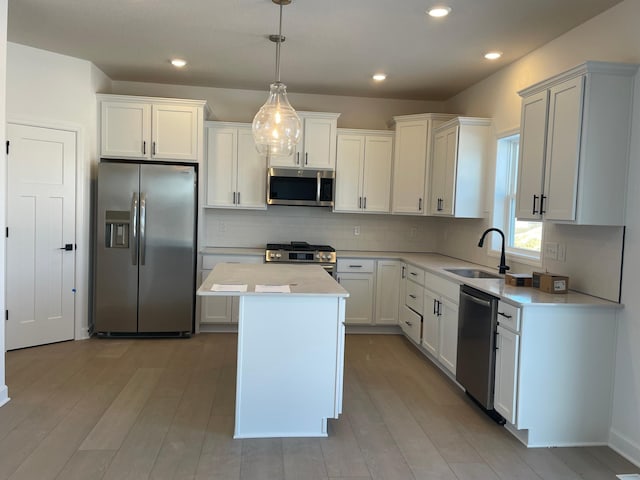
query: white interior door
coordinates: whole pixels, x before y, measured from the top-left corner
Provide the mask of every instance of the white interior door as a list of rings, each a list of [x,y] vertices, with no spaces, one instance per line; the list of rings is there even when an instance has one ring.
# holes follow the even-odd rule
[[[75,206],[76,133],[39,127],[8,124],[7,137],[10,142],[10,152],[8,158],[8,183],[6,301],[8,316],[6,323],[6,345],[8,350],[66,340],[74,339]],[[65,250],[65,245],[69,245],[72,250]]]

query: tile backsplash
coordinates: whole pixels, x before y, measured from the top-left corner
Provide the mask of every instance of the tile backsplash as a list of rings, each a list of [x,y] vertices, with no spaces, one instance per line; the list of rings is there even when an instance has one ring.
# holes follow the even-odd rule
[[[271,206],[265,211],[258,211],[227,209],[205,209],[204,217],[203,246],[214,247],[239,247],[262,248],[269,242],[305,241],[315,244],[328,244],[339,250],[352,250],[429,252],[434,251],[437,241],[436,231],[438,227],[437,219],[426,217],[334,213],[328,208]]]

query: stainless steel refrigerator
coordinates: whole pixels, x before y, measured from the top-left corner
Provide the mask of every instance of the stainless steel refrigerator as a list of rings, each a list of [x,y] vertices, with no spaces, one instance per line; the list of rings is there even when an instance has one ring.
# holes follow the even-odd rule
[[[100,335],[133,334],[189,335],[192,330],[195,300],[196,219],[197,197],[197,174],[195,165],[179,165],[102,161],[99,165],[97,186],[96,249],[94,300],[94,331]]]

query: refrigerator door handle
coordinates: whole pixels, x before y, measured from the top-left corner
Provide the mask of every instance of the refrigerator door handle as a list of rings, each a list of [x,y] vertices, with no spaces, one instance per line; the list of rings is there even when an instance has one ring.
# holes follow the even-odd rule
[[[137,264],[137,256],[138,244],[137,240],[138,224],[138,193],[134,192],[132,196],[131,207],[131,211],[132,227],[130,230],[131,262],[133,266]]]
[[[140,199],[140,265],[145,265],[146,249],[146,194],[141,192]]]

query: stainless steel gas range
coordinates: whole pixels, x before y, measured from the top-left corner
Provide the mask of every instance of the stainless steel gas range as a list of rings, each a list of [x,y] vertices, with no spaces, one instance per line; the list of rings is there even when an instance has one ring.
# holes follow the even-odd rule
[[[288,244],[267,244],[265,255],[265,263],[272,263],[309,264],[320,264],[329,274],[334,275],[336,263],[336,253],[333,247],[326,245],[311,245],[306,242],[295,241]]]

